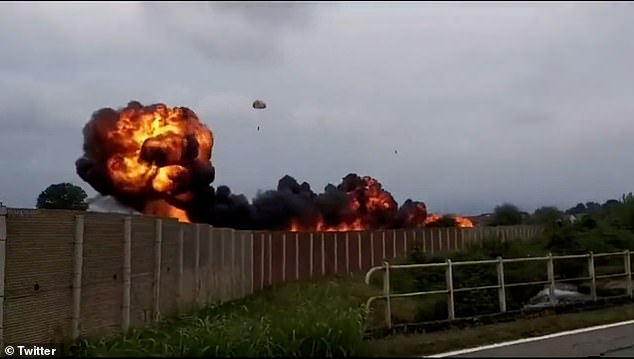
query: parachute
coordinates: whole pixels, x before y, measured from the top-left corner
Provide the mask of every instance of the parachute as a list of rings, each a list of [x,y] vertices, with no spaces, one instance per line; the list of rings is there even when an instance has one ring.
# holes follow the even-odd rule
[[[266,104],[261,100],[255,100],[252,105],[253,108],[256,109],[264,109],[266,108]]]

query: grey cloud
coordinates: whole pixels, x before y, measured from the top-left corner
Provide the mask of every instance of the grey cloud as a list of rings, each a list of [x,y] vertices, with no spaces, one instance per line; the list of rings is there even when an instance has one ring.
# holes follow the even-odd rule
[[[153,29],[172,41],[182,41],[209,59],[236,63],[279,62],[281,55],[281,41],[285,31],[301,31],[310,26],[315,8],[308,4],[280,3],[224,2],[187,2],[185,3],[143,3],[142,8],[145,19]]]
[[[52,182],[71,181],[91,190],[74,173],[73,161],[81,154],[81,129],[93,111],[106,106],[119,107],[134,99],[145,103],[160,102],[191,107],[216,133],[214,160],[217,170],[216,184],[229,184],[233,191],[253,196],[257,190],[271,188],[286,173],[309,182],[317,190],[351,172],[376,176],[400,202],[409,197],[426,201],[431,211],[474,213],[488,211],[503,201],[511,201],[527,211],[541,205],[573,206],[578,201],[611,199],[631,190],[634,167],[628,165],[634,133],[633,76],[629,68],[634,59],[634,48],[627,37],[634,29],[632,4],[622,3],[495,4],[340,3],[333,6],[317,4],[263,5],[193,3],[183,4],[74,4],[0,5],[0,108],[0,146],[3,174],[0,178],[0,200],[14,206],[32,206],[39,191]],[[265,112],[254,112],[249,104],[260,97],[270,106]]]

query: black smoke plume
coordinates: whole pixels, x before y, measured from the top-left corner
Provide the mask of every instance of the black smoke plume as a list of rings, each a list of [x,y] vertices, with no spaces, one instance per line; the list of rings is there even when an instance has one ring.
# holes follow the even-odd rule
[[[84,143],[84,155],[76,161],[76,169],[79,176],[101,194],[112,196],[122,203],[142,213],[166,215],[172,206],[186,212],[189,221],[227,228],[261,230],[287,230],[293,225],[306,230],[344,226],[366,229],[410,228],[424,226],[427,211],[424,203],[408,200],[399,208],[391,194],[385,190],[377,180],[350,173],[338,185],[328,184],[320,194],[315,193],[307,182],[300,183],[289,175],[280,178],[276,189],[259,193],[251,202],[243,195],[234,194],[228,186],[212,187],[215,171],[211,161],[213,134],[190,109],[182,107],[170,109],[163,104],[145,106],[133,100],[123,109],[104,108],[96,111],[83,129]],[[130,176],[129,163],[143,165],[149,168],[143,176]],[[163,127],[167,121],[173,129],[168,132],[148,130],[156,127],[159,120]],[[169,185],[161,184],[159,171],[173,169],[164,179],[169,179]],[[145,129],[144,136],[138,137],[139,129]]]

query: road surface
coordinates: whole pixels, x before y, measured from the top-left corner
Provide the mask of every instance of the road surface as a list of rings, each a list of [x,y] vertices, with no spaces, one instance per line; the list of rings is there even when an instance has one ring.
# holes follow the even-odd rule
[[[540,337],[523,339],[475,348],[434,355],[429,357],[458,357],[465,358],[488,357],[581,357],[593,356],[616,357],[634,357],[634,321],[627,321],[618,323],[588,328],[553,334]]]

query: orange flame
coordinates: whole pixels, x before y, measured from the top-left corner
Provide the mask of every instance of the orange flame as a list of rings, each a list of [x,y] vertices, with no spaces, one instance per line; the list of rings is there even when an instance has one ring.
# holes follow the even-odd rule
[[[317,222],[314,231],[323,232],[336,232],[357,231],[361,231],[365,229],[360,218],[349,224],[340,224],[336,226],[326,226],[322,218],[320,217]],[[290,232],[299,232],[305,229],[295,220],[291,221]]]
[[[144,107],[131,104],[119,112],[119,117],[112,129],[107,132],[107,141],[116,149],[115,154],[107,159],[107,170],[114,185],[123,191],[130,193],[152,192],[172,196],[187,185],[191,178],[190,169],[185,165],[195,160],[210,160],[214,140],[212,132],[201,122],[190,109],[179,107],[170,108],[162,104]],[[164,202],[157,202],[148,205],[144,213],[173,217],[185,222],[189,222],[186,212]]]
[[[451,216],[451,217],[456,223],[457,227],[464,228],[472,228],[474,227],[473,223],[469,218],[458,216]],[[439,221],[445,217],[445,216],[438,214],[431,214],[426,218],[425,222],[425,226],[433,224],[435,222]]]

